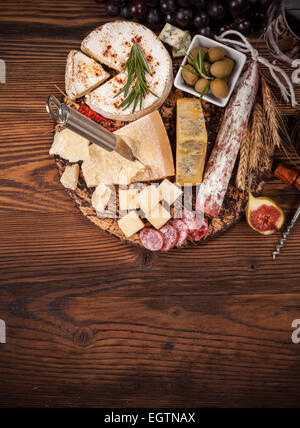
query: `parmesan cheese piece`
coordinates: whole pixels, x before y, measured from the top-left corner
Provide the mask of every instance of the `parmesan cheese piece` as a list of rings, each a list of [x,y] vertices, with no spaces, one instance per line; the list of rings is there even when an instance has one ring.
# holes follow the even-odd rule
[[[161,204],[158,204],[151,212],[146,214],[146,218],[156,229],[160,229],[171,217],[170,212],[165,209]]]
[[[75,190],[77,186],[79,174],[80,169],[78,164],[75,164],[70,166],[66,166],[64,172],[61,177],[60,181],[66,189],[67,188],[73,190]]]
[[[116,70],[120,73],[104,84],[86,96],[85,101],[94,111],[110,119],[129,121],[135,120],[140,117],[160,107],[170,92],[173,78],[172,63],[169,53],[161,42],[153,32],[144,26],[135,22],[123,21],[108,22],[91,33],[82,41],[82,51],[86,53],[90,56]],[[129,106],[125,110],[119,109],[119,106],[124,99],[124,94],[117,95],[124,86],[127,80],[127,75],[122,72],[122,68],[128,59],[133,43],[138,43],[145,55],[150,71],[146,76],[147,80],[147,85],[157,96],[157,97],[149,91],[144,98],[141,107],[139,102],[134,113],[132,112],[133,106]]]
[[[118,224],[120,228],[127,238],[131,237],[133,234],[141,230],[144,226],[144,224],[136,212],[137,211],[132,211],[126,215],[119,220],[118,219]]]
[[[124,138],[124,139],[131,148],[137,159],[143,164],[149,166],[145,170],[139,173],[136,178],[136,181],[152,181],[175,175],[173,156],[169,139],[161,117],[158,111],[152,113],[129,124],[115,132],[118,135]]]
[[[110,75],[105,71],[101,65],[91,58],[80,52],[72,49],[69,54],[67,60],[65,76],[65,84],[66,92],[69,98],[73,99],[79,98],[85,95],[89,92],[93,90],[106,80]]]
[[[146,187],[139,193],[138,199],[140,207],[144,212],[146,214],[150,212],[159,204],[160,198],[160,194],[157,186],[153,185],[151,185]]]
[[[120,184],[127,185],[134,181],[135,178],[138,173],[144,171],[145,167],[138,161],[131,162],[124,158],[114,151],[109,152],[94,144],[89,147],[89,159],[82,163],[82,172],[85,180],[88,187],[94,187],[101,183],[108,185],[113,184]]]
[[[132,209],[138,209],[140,206],[138,198],[139,190],[137,189],[119,189],[119,209],[123,211],[131,210]]]
[[[49,152],[51,156],[52,155],[58,155],[63,158],[71,162],[86,161],[89,159],[89,141],[68,129],[64,129],[61,131],[57,131],[54,137],[54,140],[51,148]]]
[[[92,195],[92,205],[95,209],[96,211],[101,212],[105,210],[106,206],[107,206],[111,196],[111,189],[107,186],[105,184],[101,183],[96,188]]]
[[[160,200],[164,200],[171,206],[179,197],[182,193],[182,191],[178,186],[166,179],[164,180],[163,180],[158,189],[160,194]]]
[[[176,174],[176,182],[181,185],[196,185],[202,182],[205,161],[207,148],[207,135],[204,117],[200,100],[195,98],[177,99],[177,141]]]

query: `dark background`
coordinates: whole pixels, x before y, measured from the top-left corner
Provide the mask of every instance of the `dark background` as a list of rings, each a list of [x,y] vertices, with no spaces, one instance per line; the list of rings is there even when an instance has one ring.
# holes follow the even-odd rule
[[[243,221],[215,240],[197,248],[172,251],[166,254],[150,254],[101,232],[75,208],[60,183],[54,161],[48,154],[52,136],[52,125],[45,112],[44,103],[49,94],[56,93],[55,84],[63,88],[65,60],[69,50],[79,48],[80,42],[88,32],[109,19],[105,18],[103,9],[92,0],[0,1],[0,57],[7,62],[7,84],[0,87],[0,316],[7,323],[7,344],[0,346],[0,406],[122,406],[126,407],[263,406],[298,406],[300,402],[300,345],[291,344],[291,322],[300,316],[300,223],[296,225],[286,248],[276,262],[271,261],[271,253],[280,236],[263,237],[255,233]],[[265,194],[275,198],[284,208],[289,220],[300,201],[299,193],[274,179],[265,188]],[[292,114],[292,110],[282,106],[282,112]]]

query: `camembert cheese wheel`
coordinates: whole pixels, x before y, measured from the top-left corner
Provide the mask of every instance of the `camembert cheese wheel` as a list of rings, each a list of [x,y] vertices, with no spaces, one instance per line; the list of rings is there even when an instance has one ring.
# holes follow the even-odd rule
[[[85,97],[86,104],[90,106],[93,110],[109,119],[128,121],[133,121],[159,108],[168,96],[172,86],[173,81],[172,62],[169,54],[163,44],[153,32],[144,26],[134,22],[117,21],[105,24],[92,32],[83,41],[81,47],[83,52],[100,62],[116,70],[120,73]],[[122,94],[116,96],[126,83],[127,74],[121,72],[130,54],[131,48],[134,43],[139,44],[147,60],[150,70],[146,77],[148,86],[158,97],[148,92],[144,99],[141,107],[138,105],[134,114],[132,111],[132,105],[124,110],[118,108],[124,99]]]

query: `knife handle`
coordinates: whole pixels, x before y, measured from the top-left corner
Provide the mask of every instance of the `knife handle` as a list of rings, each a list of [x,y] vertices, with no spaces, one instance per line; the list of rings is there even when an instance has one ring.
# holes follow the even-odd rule
[[[108,151],[114,151],[119,140],[119,137],[110,132],[84,115],[69,107],[64,103],[60,103],[57,98],[51,95],[46,102],[46,110],[55,123],[62,125],[91,142],[94,143]]]

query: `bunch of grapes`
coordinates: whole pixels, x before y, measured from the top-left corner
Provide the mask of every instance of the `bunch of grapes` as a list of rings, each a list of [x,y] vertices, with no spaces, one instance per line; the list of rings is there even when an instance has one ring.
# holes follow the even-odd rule
[[[190,30],[193,33],[197,33],[209,37],[219,34],[229,29],[234,29],[244,34],[248,34],[259,29],[263,25],[267,9],[273,0],[94,0],[98,3],[105,3],[107,15],[112,16],[119,16],[126,19],[132,19],[150,26],[154,26],[168,22],[181,28]]]

